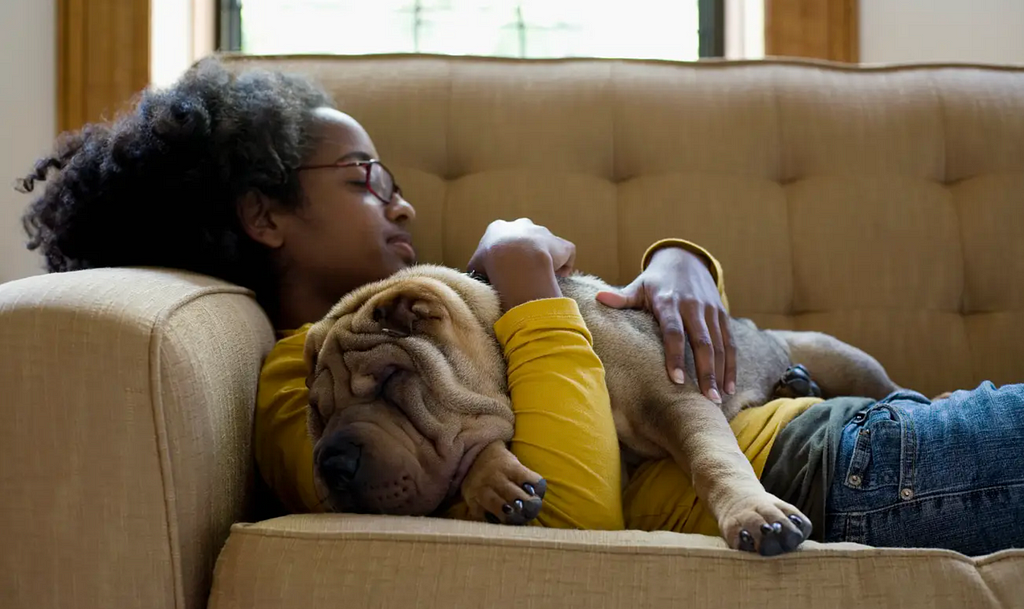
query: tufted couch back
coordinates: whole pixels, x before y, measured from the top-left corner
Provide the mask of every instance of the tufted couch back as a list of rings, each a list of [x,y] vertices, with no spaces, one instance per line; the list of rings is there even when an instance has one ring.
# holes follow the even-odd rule
[[[420,214],[414,232],[424,260],[464,266],[489,220],[527,216],[577,243],[579,268],[621,284],[635,278],[643,249],[659,238],[676,235],[703,244],[722,261],[734,315],[750,317],[764,327],[821,330],[860,346],[879,358],[897,382],[927,393],[974,386],[985,378],[999,383],[1024,381],[1024,69],[965,66],[850,68],[798,62],[719,62],[691,64],[606,60],[525,61],[466,58],[392,56],[364,58],[322,57],[236,58],[237,63],[301,72],[317,78],[368,131]]]

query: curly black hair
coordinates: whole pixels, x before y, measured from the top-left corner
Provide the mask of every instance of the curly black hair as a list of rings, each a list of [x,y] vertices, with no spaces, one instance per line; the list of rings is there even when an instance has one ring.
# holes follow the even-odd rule
[[[255,190],[285,206],[296,207],[303,202],[296,169],[316,145],[312,128],[314,108],[335,105],[328,94],[307,78],[263,70],[231,71],[214,57],[199,61],[168,89],[146,89],[131,110],[107,124],[91,124],[59,138],[52,154],[41,158],[17,188],[31,193],[39,182],[47,181],[45,191],[29,205],[22,219],[30,250],[40,249],[50,272],[117,266],[150,266],[176,268],[210,275],[253,289],[266,307],[275,278],[269,251],[246,236],[235,207],[242,196]]]

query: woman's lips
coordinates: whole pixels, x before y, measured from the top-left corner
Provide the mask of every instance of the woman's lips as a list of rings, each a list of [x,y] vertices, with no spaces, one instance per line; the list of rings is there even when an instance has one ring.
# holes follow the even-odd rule
[[[407,263],[412,264],[416,258],[415,250],[411,242],[411,239],[405,236],[391,237],[387,243],[392,250],[399,254],[400,257]]]

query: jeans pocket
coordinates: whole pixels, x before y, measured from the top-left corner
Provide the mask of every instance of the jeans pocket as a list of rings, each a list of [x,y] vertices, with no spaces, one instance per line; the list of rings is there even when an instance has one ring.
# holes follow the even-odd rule
[[[845,487],[853,491],[867,492],[890,487],[897,487],[900,483],[902,444],[903,436],[899,413],[888,405],[879,404],[857,415],[847,428],[844,442],[845,446],[853,445],[843,483]]]

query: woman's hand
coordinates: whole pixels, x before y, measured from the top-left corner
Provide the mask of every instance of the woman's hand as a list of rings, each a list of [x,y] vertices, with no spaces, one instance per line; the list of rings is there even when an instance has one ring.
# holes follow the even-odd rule
[[[498,220],[489,225],[466,269],[483,274],[500,295],[503,307],[506,311],[528,301],[562,296],[556,277],[565,276],[572,272],[575,258],[575,244],[554,235],[547,229],[534,223],[528,219],[519,219],[512,222]]]
[[[603,304],[615,308],[643,308],[654,314],[662,330],[668,374],[674,382],[681,384],[685,381],[685,341],[688,337],[694,356],[699,385],[702,393],[716,403],[721,403],[721,392],[731,395],[735,392],[736,367],[735,346],[728,330],[728,316],[713,278],[704,261],[694,254],[681,248],[663,248],[654,254],[646,270],[620,292],[600,292],[596,298]]]

